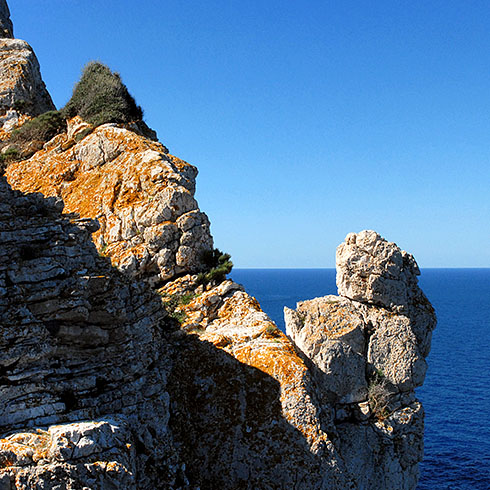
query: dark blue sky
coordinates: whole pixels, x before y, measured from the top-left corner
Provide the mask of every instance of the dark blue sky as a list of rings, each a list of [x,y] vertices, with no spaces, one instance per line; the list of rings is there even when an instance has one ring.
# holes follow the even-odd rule
[[[217,247],[230,252],[238,267],[333,267],[335,249],[348,232],[371,228],[415,255],[422,267],[490,266],[490,3],[486,1],[293,1],[259,0],[165,1],[9,0],[16,36],[30,42],[39,57],[45,82],[58,107],[65,104],[84,64],[96,58],[118,71],[145,112],[146,119],[172,153],[199,167],[197,199],[210,218]]]

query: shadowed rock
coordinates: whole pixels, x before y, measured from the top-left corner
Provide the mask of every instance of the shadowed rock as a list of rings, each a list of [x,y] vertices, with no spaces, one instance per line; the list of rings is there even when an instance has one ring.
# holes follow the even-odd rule
[[[12,23],[10,19],[10,12],[6,0],[0,0],[0,38],[13,38],[13,27]]]

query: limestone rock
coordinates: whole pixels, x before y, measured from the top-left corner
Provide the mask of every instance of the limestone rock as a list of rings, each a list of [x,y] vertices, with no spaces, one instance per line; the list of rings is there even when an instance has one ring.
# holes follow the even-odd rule
[[[15,188],[29,192],[41,192],[45,195],[54,195],[63,198],[66,212],[76,212],[82,217],[98,219],[100,230],[93,236],[100,253],[111,258],[113,264],[133,277],[155,283],[168,280],[182,273],[198,272],[202,269],[201,258],[203,251],[211,249],[213,245],[208,217],[199,210],[194,197],[197,168],[169,154],[163,145],[114,124],[105,124],[94,129],[78,117],[68,123],[68,133],[57,136],[29,160],[11,164],[7,171],[8,180]]]
[[[328,296],[298,303],[296,311],[285,308],[286,332],[305,356],[312,364],[311,371],[320,389],[319,396],[323,403],[333,405],[336,426],[339,436],[338,449],[356,483],[356,488],[392,488],[409,489],[417,487],[418,463],[423,457],[423,409],[414,396],[414,388],[423,384],[427,366],[425,360],[430,348],[431,333],[436,323],[434,310],[417,284],[418,269],[413,257],[369,230],[357,234],[349,234],[344,244],[337,248],[337,283],[340,296]]]
[[[336,256],[337,276],[337,284],[339,295],[358,301],[377,305],[392,309],[402,310],[410,300],[414,291],[417,287],[417,277],[420,273],[413,256],[399,249],[394,243],[388,242],[373,231],[363,231],[358,234],[351,233],[346,237],[345,242],[338,247]]]
[[[367,390],[366,375],[366,360],[365,356],[366,344],[365,324],[361,313],[349,300],[332,295],[298,303],[297,311],[285,308],[286,331],[298,348],[310,358],[323,374],[318,376],[321,382],[323,396],[329,396],[331,402],[348,403],[358,402],[366,399]]]
[[[36,116],[44,112],[55,109],[54,105],[42,79],[38,61],[32,49],[24,40],[2,38],[0,42],[0,129],[7,125],[4,129],[11,129],[18,120],[19,114],[26,114],[30,116]]]
[[[10,12],[6,0],[0,0],[0,38],[13,38],[13,27],[12,23],[10,19]]]
[[[63,488],[213,489],[217,488],[325,490],[415,488],[423,445],[423,410],[413,391],[423,380],[436,315],[417,284],[418,269],[413,257],[371,231],[349,235],[337,253],[339,295],[301,302],[296,311],[286,309],[287,338],[261,309],[257,301],[231,280],[211,285],[197,284],[202,252],[214,247],[207,218],[194,199],[197,168],[169,154],[148,127],[107,124],[94,128],[77,117],[68,122],[67,132],[56,136],[27,161],[10,164],[7,179],[0,177],[0,489]],[[27,118],[54,107],[39,74],[38,62],[27,43],[13,39],[6,1],[0,2],[0,122],[0,138]]]
[[[337,426],[340,442],[340,451],[348,469],[355,479],[355,488],[374,489],[389,489],[412,490],[417,487],[418,475],[418,464],[423,454],[423,408],[419,402],[415,402],[391,413],[386,419],[370,424],[355,424],[351,422],[342,423]]]
[[[4,485],[10,484],[11,488],[26,490],[33,488],[53,488],[53,482],[67,482],[64,488],[75,489],[83,486],[87,488],[115,488],[136,489],[136,454],[134,442],[127,420],[120,418],[51,426],[46,430],[37,429],[26,432],[18,432],[0,440],[0,465],[7,468],[2,472]]]
[[[332,414],[328,406],[321,406],[318,401],[317,390],[310,371],[289,340],[260,308],[256,300],[231,281],[226,281],[215,287],[206,288],[192,295],[187,294],[177,309],[183,316],[183,328],[192,334],[182,338],[174,359],[174,369],[169,378],[171,387],[174,383],[180,388],[170,390],[176,394],[175,402],[182,408],[177,418],[170,421],[176,444],[185,451],[185,458],[190,482],[201,488],[295,488],[308,489],[312,488],[341,489],[352,488],[351,476],[347,472],[329,433],[334,430]],[[160,292],[167,299],[192,289],[192,279],[188,276],[167,284]]]
[[[309,370],[290,342],[260,309],[258,303],[230,280],[202,290],[179,307],[202,312],[202,332],[197,335],[174,329],[160,297],[145,284],[133,282],[110,266],[108,259],[99,256],[90,238],[97,228],[93,221],[61,213],[63,203],[55,197],[45,199],[39,194],[27,195],[11,190],[4,178],[0,178],[0,375],[0,395],[4,406],[0,418],[0,442],[0,481],[27,489],[38,483],[51,490],[61,481],[68,488],[234,488],[241,486],[248,488],[322,488],[339,489],[352,488],[351,480],[328,433],[333,418],[327,407],[320,407]],[[169,293],[176,294],[196,286],[191,276],[167,285]]]
[[[64,447],[59,431],[51,426],[72,421],[92,420],[106,414],[122,416],[135,431],[132,436],[135,444],[144,444],[146,454],[137,456],[135,462],[143,489],[151,475],[143,469],[148,456],[157,461],[150,472],[159,471],[171,481],[175,476],[175,452],[168,434],[169,396],[166,390],[166,345],[161,336],[170,328],[167,312],[162,307],[160,298],[139,283],[132,283],[111,267],[108,259],[99,256],[90,237],[97,228],[97,222],[61,214],[63,203],[56,197],[45,199],[39,194],[26,195],[10,189],[4,177],[0,177],[0,366],[0,397],[3,403],[0,418],[0,432],[16,430],[24,432],[26,427],[44,428],[59,449],[53,449],[50,458],[62,462],[51,470],[23,453],[7,458],[8,463],[0,464],[0,475],[12,473],[11,462],[20,467],[19,477],[27,489],[37,479],[49,481],[53,474],[84,480],[98,469],[78,464],[78,456],[85,458],[111,445],[101,441],[101,435],[116,431],[106,426],[95,435],[83,425],[78,426],[80,445],[75,432],[71,432]],[[126,460],[120,458],[116,463],[124,467],[116,478],[126,475]]]
[[[385,378],[400,391],[409,391],[423,384],[427,367],[425,359],[426,354],[418,341],[414,331],[414,323],[409,316],[394,314],[381,308],[363,308],[365,320],[370,329],[367,357],[368,362],[377,372],[382,372]],[[431,331],[433,323],[427,323],[426,330]]]

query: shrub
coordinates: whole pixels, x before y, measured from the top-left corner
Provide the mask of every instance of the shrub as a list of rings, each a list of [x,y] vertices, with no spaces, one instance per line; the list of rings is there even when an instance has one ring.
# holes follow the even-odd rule
[[[20,158],[20,154],[18,149],[14,147],[9,147],[6,151],[0,154],[0,162],[3,163],[7,163],[21,159]]]
[[[20,144],[20,145],[36,141],[47,142],[57,134],[65,130],[66,128],[66,121],[60,111],[51,111],[44,113],[27,122],[19,128],[13,131],[9,142],[13,144]]]
[[[161,293],[163,298],[163,305],[170,317],[176,320],[181,324],[186,320],[187,314],[183,311],[176,309],[180,306],[189,304],[196,296],[196,295],[192,293],[182,294],[177,294],[169,295],[166,293]]]
[[[368,386],[368,401],[370,409],[375,417],[381,420],[385,418],[388,414],[388,407],[390,396],[390,392],[388,388],[387,381],[382,371],[377,369]]]
[[[197,283],[202,284],[214,283],[218,284],[222,282],[226,279],[226,275],[231,272],[233,266],[230,255],[222,252],[218,249],[208,250],[202,253],[201,261],[206,268],[207,272],[198,273]]]
[[[276,336],[280,336],[280,330],[277,326],[273,324],[269,324],[265,329],[266,334],[267,334],[274,337]]]
[[[137,104],[122,81],[119,74],[111,71],[107,66],[99,62],[90,62],[84,69],[80,81],[75,85],[71,99],[62,110],[67,119],[77,115],[92,125],[96,126],[106,123],[126,123],[143,120],[143,111]]]

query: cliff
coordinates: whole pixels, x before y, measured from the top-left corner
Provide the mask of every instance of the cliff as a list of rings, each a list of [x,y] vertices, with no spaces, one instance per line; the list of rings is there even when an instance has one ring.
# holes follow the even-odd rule
[[[44,112],[54,109],[54,105],[41,77],[39,63],[31,47],[24,41],[13,38],[13,28],[8,7],[6,0],[0,0],[0,138],[1,140],[5,130],[10,131],[26,119],[21,116],[36,116]]]
[[[163,145],[145,136],[138,122],[94,126],[75,116],[31,158],[10,162],[0,184],[0,396],[4,409],[0,415],[0,489],[61,488],[124,489],[185,488],[409,489],[417,486],[417,465],[423,454],[423,409],[413,392],[423,381],[435,315],[417,284],[418,271],[414,258],[372,231],[349,235],[337,251],[338,295],[301,302],[296,311],[286,309],[287,336],[281,332],[241,286],[222,278],[205,279],[210,266],[204,257],[214,248],[207,218],[194,199],[196,168],[170,154]],[[32,101],[47,100],[38,67],[34,70],[1,71],[0,85],[24,86]],[[0,1],[0,26],[8,26],[8,6]],[[27,119],[50,108],[34,102]],[[14,99],[5,97],[5,112],[14,111]],[[17,51],[5,56],[5,67],[11,67]],[[12,127],[4,125],[4,139],[9,142]],[[24,46],[24,41],[0,39]]]

